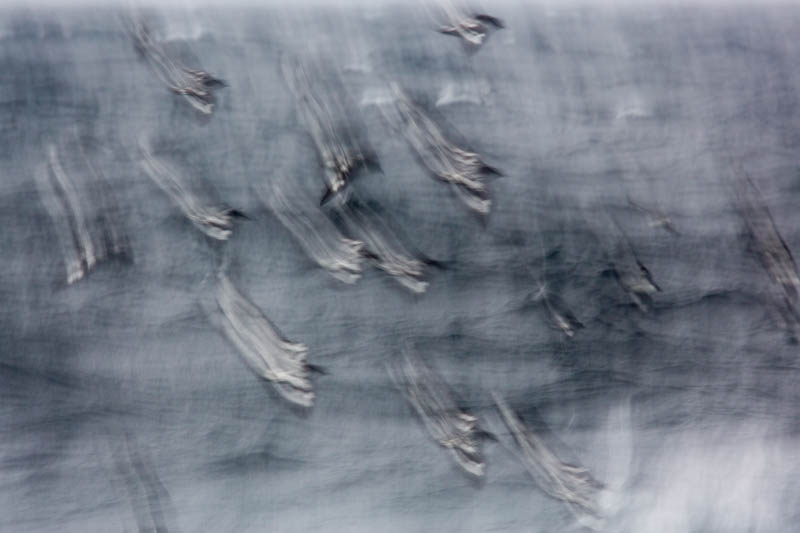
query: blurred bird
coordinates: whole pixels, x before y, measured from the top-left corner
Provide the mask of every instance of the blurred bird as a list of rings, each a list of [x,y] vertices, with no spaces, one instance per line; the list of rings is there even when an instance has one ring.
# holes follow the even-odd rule
[[[459,9],[451,2],[445,2],[442,6],[448,19],[448,23],[440,27],[438,32],[459,37],[466,43],[474,47],[480,47],[491,29],[503,29],[505,26],[501,20],[487,14],[471,14]]]

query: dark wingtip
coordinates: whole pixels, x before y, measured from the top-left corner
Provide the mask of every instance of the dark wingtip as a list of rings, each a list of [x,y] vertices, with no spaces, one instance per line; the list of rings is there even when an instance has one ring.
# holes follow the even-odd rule
[[[248,216],[248,215],[241,211],[237,209],[229,209],[227,212],[228,215],[235,218],[241,218],[249,220],[252,218]]]
[[[366,258],[377,261],[380,259],[379,256],[370,250],[365,248],[362,248],[360,252],[361,256],[365,257]]]
[[[491,24],[498,28],[502,29],[505,28],[505,24],[501,19],[485,14],[475,14],[474,18],[483,22],[486,22]]]
[[[552,260],[558,257],[561,253],[561,247],[559,246],[555,246],[555,247],[548,251],[548,252],[545,257],[546,260]]]
[[[373,172],[377,172],[381,174],[385,174],[383,169],[379,162],[376,158],[369,158],[364,161],[364,165],[366,169]]]
[[[650,280],[651,283],[656,290],[658,292],[662,292],[662,290],[660,286],[656,283],[654,281]]]
[[[328,375],[329,373],[325,368],[325,367],[318,365],[305,363],[308,370],[317,373],[321,375]]]
[[[334,195],[335,194],[331,189],[330,187],[327,187],[320,201],[320,206],[323,206],[330,201],[330,200]]]
[[[477,431],[476,432],[476,436],[480,438],[486,439],[495,442],[499,442],[499,438],[494,434],[488,431],[484,430],[479,430]]]
[[[500,170],[495,167],[493,167],[489,165],[484,164],[481,168],[481,172],[501,177],[503,177],[505,174]]]
[[[425,258],[420,259],[424,265],[428,266],[433,267],[443,271],[448,270],[450,268],[446,262],[433,259],[425,257]]]

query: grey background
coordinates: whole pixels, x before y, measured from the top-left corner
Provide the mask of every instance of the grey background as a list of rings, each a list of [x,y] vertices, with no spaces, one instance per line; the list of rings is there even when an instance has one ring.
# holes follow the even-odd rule
[[[550,429],[554,451],[580,461],[618,494],[608,531],[791,532],[798,522],[798,357],[768,299],[771,282],[744,242],[730,192],[737,173],[748,172],[758,184],[788,247],[797,250],[800,10],[791,6],[566,6],[500,3],[491,12],[508,23],[471,56],[455,38],[438,34],[426,9],[413,2],[405,6],[164,9],[155,13],[179,54],[229,82],[210,121],[199,119],[185,101],[169,92],[138,57],[113,8],[4,9],[0,24],[0,269],[0,531],[134,531],[153,513],[165,529],[187,531],[564,531],[577,526],[564,505],[543,495],[502,443],[484,444],[488,472],[483,483],[469,479],[427,434],[386,374],[385,365],[407,341],[439,371],[486,428],[510,442],[492,407],[492,390]],[[322,189],[319,165],[276,66],[282,50],[304,57],[330,57],[331,72],[339,71],[384,170],[358,179],[352,192],[379,212],[408,245],[446,266],[430,270],[428,293],[415,296],[373,267],[353,287],[340,283],[315,265],[253,192],[267,180],[290,180],[316,204]],[[91,141],[87,152],[109,181],[131,242],[133,262],[107,261],[75,285],[67,286],[55,231],[37,194],[32,172],[44,159],[44,145],[72,135],[75,129]],[[291,339],[309,345],[309,361],[327,372],[315,377],[316,404],[307,414],[291,408],[251,372],[203,311],[207,277],[225,255],[235,284]],[[490,183],[494,211],[484,223],[468,212],[448,187],[430,178],[370,103],[385,79],[397,80],[506,176]],[[158,140],[159,149],[212,195],[250,215],[222,248],[193,228],[137,165],[136,140],[141,133]],[[605,271],[607,248],[622,231],[663,290],[649,314],[640,313]],[[542,279],[560,293],[587,327],[570,340],[548,324],[541,307],[525,303]],[[679,237],[648,226],[645,216],[628,206],[626,195],[671,214]],[[439,97],[457,89],[469,100],[436,107]]]

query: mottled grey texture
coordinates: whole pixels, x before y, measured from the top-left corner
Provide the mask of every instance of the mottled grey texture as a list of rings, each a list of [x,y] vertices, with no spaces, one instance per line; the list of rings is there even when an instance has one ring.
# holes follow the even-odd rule
[[[514,444],[493,403],[492,392],[503,398],[564,464],[581,465],[609,491],[603,506],[608,532],[786,532],[798,524],[798,409],[800,369],[776,299],[776,285],[749,243],[736,198],[736,180],[749,173],[789,250],[800,247],[798,171],[800,136],[800,9],[790,6],[570,7],[501,3],[490,11],[506,23],[472,53],[458,39],[439,33],[431,14],[414,1],[403,7],[378,4],[355,8],[174,9],[152,13],[169,53],[191,69],[202,69],[227,81],[211,115],[201,115],[153,73],[112,9],[4,9],[0,22],[0,268],[0,531],[382,531],[566,531],[576,519],[563,502],[545,495],[512,451]],[[409,254],[425,263],[426,292],[414,293],[365,259],[357,282],[344,284],[320,267],[264,201],[276,183],[293,204],[320,213],[324,171],[277,65],[281,53],[322,62],[336,76],[380,164],[347,186]],[[85,168],[84,155],[105,179],[100,197],[85,176],[73,177],[82,199],[107,198],[131,253],[98,261],[82,279],[68,285],[59,233],[38,192],[35,172],[48,161],[48,145],[56,146],[64,170]],[[306,346],[314,399],[311,409],[294,407],[251,371],[207,311],[215,306],[218,269],[275,327],[275,335]],[[492,212],[481,220],[425,168],[379,110],[393,81],[445,129],[449,139],[505,174],[486,183]],[[486,471],[480,482],[467,475],[431,437],[386,370],[407,345],[434,367],[465,409],[498,438],[480,443]],[[244,212],[227,241],[210,240],[142,170],[140,137],[204,197]],[[644,313],[633,301],[615,264],[645,265],[658,288]],[[557,321],[569,313],[584,326],[568,336]],[[85,155],[67,148],[78,135]]]

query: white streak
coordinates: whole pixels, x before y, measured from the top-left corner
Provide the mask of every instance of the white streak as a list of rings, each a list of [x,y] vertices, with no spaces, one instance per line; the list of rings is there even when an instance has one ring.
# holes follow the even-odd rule
[[[519,448],[519,458],[526,469],[543,491],[552,497],[563,501],[583,526],[598,530],[603,529],[604,525],[600,505],[598,500],[603,489],[602,485],[593,478],[587,469],[581,466],[573,466],[562,462],[537,435],[529,430],[499,395],[493,394],[496,404],[509,430],[512,434]]]
[[[479,477],[483,476],[485,467],[476,439],[477,418],[459,409],[447,385],[430,369],[419,360],[404,353],[400,362],[390,369],[394,380],[423,422],[431,437],[444,447],[451,451],[457,463],[467,472]]]
[[[82,254],[74,237],[70,221],[70,216],[64,203],[57,195],[49,176],[49,171],[47,165],[40,165],[34,174],[40,198],[45,208],[52,219],[65,260],[65,264],[67,272],[67,283],[71,284],[83,278],[86,272],[81,258]]]
[[[206,115],[213,113],[214,107],[214,96],[211,86],[205,82],[209,77],[203,71],[192,71],[170,56],[148,26],[140,19],[134,18],[130,21],[134,40],[157,76],[168,88],[177,94],[182,95],[196,109]]]
[[[97,260],[94,244],[88,230],[85,215],[78,194],[70,180],[62,168],[55,145],[50,144],[47,148],[48,159],[53,176],[60,187],[64,197],[66,210],[71,213],[74,224],[75,235],[81,252],[82,258],[86,264],[87,270],[91,270]]]
[[[362,212],[366,207],[355,209],[345,206],[341,211],[342,217],[349,231],[365,244],[365,248],[375,256],[376,266],[394,278],[403,286],[416,293],[423,293],[427,289],[428,283],[421,279],[424,274],[424,264],[420,261],[415,259],[407,252],[399,241],[374,213],[368,213],[372,216],[365,216]]]
[[[233,228],[233,221],[230,209],[210,207],[202,202],[190,189],[185,186],[181,177],[152,156],[147,142],[141,137],[140,146],[143,157],[141,164],[148,175],[175,203],[189,220],[199,229],[209,237],[219,240],[226,240],[231,236]]]
[[[484,105],[491,90],[488,81],[482,79],[480,84],[466,80],[459,82],[449,82],[445,84],[439,92],[435,107],[442,107],[455,104],[464,103],[479,105]]]
[[[97,262],[111,255],[127,252],[126,239],[122,231],[111,218],[117,214],[110,212],[109,206],[103,206],[109,200],[101,201],[103,197],[82,199],[82,195],[90,194],[85,186],[79,191],[70,175],[65,170],[55,144],[49,144],[45,147],[47,163],[40,166],[34,173],[37,188],[44,206],[54,224],[65,261],[67,272],[67,283],[71,284],[81,279],[93,269]],[[77,173],[83,186],[90,182],[88,174],[94,175],[95,187],[101,190],[104,184],[81,150],[86,167]],[[102,227],[93,227],[92,222],[99,213],[103,216]],[[103,234],[98,237],[98,231]]]
[[[355,283],[361,276],[361,268],[363,243],[343,236],[318,208],[311,210],[290,202],[278,182],[274,180],[271,187],[261,192],[263,201],[297,240],[310,257],[320,266],[329,272],[337,279],[349,284]]]
[[[303,123],[312,137],[325,171],[325,177],[330,189],[334,193],[343,188],[350,173],[357,167],[364,163],[365,158],[354,135],[343,102],[335,96],[330,88],[326,92],[313,90],[313,80],[304,64],[283,56],[280,65],[285,80],[296,101],[296,107]]]
[[[407,97],[397,86],[393,83],[394,105],[390,108],[385,106],[381,108],[388,121],[401,132],[426,167],[439,179],[454,186],[461,199],[472,209],[482,214],[488,213],[491,205],[482,176],[485,165],[478,155],[458,147],[448,141],[437,124]]]
[[[224,274],[220,274],[217,295],[217,302],[224,318],[222,322],[223,330],[230,341],[235,345],[246,362],[256,374],[274,384],[277,391],[290,402],[307,407],[312,406],[314,395],[309,377],[309,369],[305,359],[307,350],[306,345],[291,342],[281,337],[260,310],[243,297]]]

